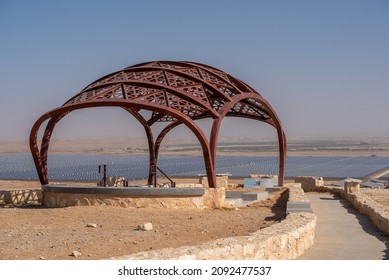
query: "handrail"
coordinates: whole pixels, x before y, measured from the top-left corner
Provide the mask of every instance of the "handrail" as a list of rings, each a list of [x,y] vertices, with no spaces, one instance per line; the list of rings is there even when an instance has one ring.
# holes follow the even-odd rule
[[[176,184],[170,177],[166,174],[157,166],[156,167],[158,171],[159,171],[170,181],[172,189],[173,188],[175,188]]]

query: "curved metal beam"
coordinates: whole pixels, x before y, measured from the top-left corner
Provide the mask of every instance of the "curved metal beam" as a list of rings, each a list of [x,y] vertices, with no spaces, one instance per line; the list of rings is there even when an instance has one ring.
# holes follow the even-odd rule
[[[273,125],[277,131],[279,146],[279,174],[278,183],[281,187],[284,183],[284,173],[286,157],[286,140],[284,132],[280,121],[274,110],[268,102],[262,97],[252,93],[244,94],[238,97],[234,97],[234,102],[229,103],[225,105],[220,113],[220,118],[214,120],[211,131],[210,143],[210,147],[213,163],[216,167],[216,154],[218,135],[219,135],[221,123],[224,117],[228,114],[229,110],[235,106],[240,101],[248,98],[260,101],[265,108],[271,119],[265,122]]]
[[[185,91],[181,91],[174,87],[163,84],[151,82],[139,81],[121,81],[120,83],[116,82],[111,82],[103,84],[98,85],[87,90],[89,91],[109,86],[113,86],[121,84],[135,86],[144,87],[152,89],[165,90],[174,94],[181,98],[198,106],[209,111],[213,116],[217,117],[220,114],[208,104],[205,103],[200,100],[189,95],[187,95]],[[85,93],[87,91],[84,91],[74,96],[65,103],[64,102],[64,106],[69,105],[68,103],[77,97]],[[89,100],[92,101],[96,100],[97,96],[95,96]],[[122,100],[128,100],[127,98]]]
[[[131,108],[122,108],[134,116],[141,124],[144,128],[147,138],[148,142],[149,154],[149,170],[148,185],[152,185],[156,188],[156,164],[155,147],[154,143],[152,130],[150,126],[149,126],[147,122],[141,114],[135,110]]]
[[[144,104],[133,101],[118,101],[114,100],[108,101],[104,101],[82,102],[60,107],[48,112],[40,117],[35,123],[30,133],[30,147],[34,161],[36,165],[39,177],[42,185],[48,184],[47,173],[47,166],[43,166],[39,151],[37,144],[37,135],[39,128],[44,121],[50,118],[52,118],[64,113],[68,113],[78,109],[96,107],[106,107],[110,106],[117,107],[131,107],[144,109],[153,111],[157,111],[171,116],[179,120],[187,126],[196,136],[202,147],[204,159],[205,162],[207,175],[210,187],[216,187],[216,179],[214,175],[214,170],[209,145],[206,137],[200,127],[197,126],[190,118],[185,115],[156,104]],[[50,140],[48,136],[42,145],[47,145]]]
[[[230,100],[230,97],[226,95],[223,91],[221,91],[216,87],[208,83],[205,79],[194,76],[188,73],[182,72],[176,69],[172,68],[165,69],[161,65],[160,67],[152,66],[146,66],[156,61],[152,61],[143,63],[131,66],[124,69],[126,71],[133,71],[138,70],[142,71],[146,69],[146,70],[153,71],[164,70],[170,72],[188,79],[193,80],[201,84],[206,84],[210,86],[216,93],[219,93],[220,97],[224,97],[228,100]],[[224,72],[216,68],[202,64],[188,61],[184,61],[180,62],[176,61],[159,61],[156,63],[169,64],[179,66],[185,68],[200,68],[204,71],[216,77],[232,87],[236,89],[240,92],[242,91],[229,81],[222,77],[208,70],[207,67],[215,70],[221,73],[225,73]],[[235,82],[236,79],[231,76],[227,74],[225,74]],[[105,77],[98,80],[99,81],[110,76]],[[243,83],[236,83],[241,85]],[[121,72],[119,71],[114,74]]]
[[[221,72],[219,73],[224,73],[224,72],[216,68],[207,66],[203,64],[200,64],[192,62],[186,62],[190,65],[194,67],[199,68],[211,75],[216,76],[216,77],[232,87],[240,93],[243,93],[248,91],[248,89],[246,85],[239,80],[226,73],[225,73],[228,77],[230,79],[235,83],[235,85],[230,81],[220,76],[216,75],[217,74],[213,72],[206,68],[211,68],[215,70]]]
[[[159,151],[161,143],[165,136],[174,128],[183,123],[179,121],[174,121],[168,125],[161,131],[157,137],[155,144],[155,151],[156,159],[158,160]]]
[[[48,180],[47,175],[47,169],[48,153],[49,145],[52,133],[56,124],[64,117],[68,114],[67,113],[63,113],[63,114],[58,115],[50,119],[45,129],[42,139],[40,152],[40,156],[42,164],[42,168],[44,168],[45,179],[43,180]]]

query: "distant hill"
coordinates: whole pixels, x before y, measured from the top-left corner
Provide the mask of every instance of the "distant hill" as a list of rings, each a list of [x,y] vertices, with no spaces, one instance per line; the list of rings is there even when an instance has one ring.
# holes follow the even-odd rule
[[[288,154],[292,156],[328,156],[332,155],[369,156],[389,156],[389,139],[384,138],[380,139],[376,139],[360,140],[356,139],[326,140],[296,139],[288,141]],[[50,144],[50,153],[78,153],[101,154],[144,154],[148,153],[148,146],[146,138],[136,137],[132,138],[118,137],[119,138],[99,139],[54,139]],[[218,149],[218,155],[278,155],[278,143],[274,140],[256,140],[252,138],[225,138],[219,140]],[[202,152],[199,144],[195,141],[191,139],[172,139],[166,138],[162,144],[160,154],[185,155],[200,155]],[[29,146],[27,141],[0,141],[0,153],[30,153]]]

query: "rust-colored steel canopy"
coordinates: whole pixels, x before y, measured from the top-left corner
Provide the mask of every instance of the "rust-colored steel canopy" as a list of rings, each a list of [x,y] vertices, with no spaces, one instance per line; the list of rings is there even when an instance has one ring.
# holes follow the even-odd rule
[[[239,117],[248,118],[264,122],[273,126],[277,131],[279,146],[279,185],[283,185],[285,161],[286,157],[286,138],[280,121],[271,105],[255,90],[240,80],[218,69],[203,64],[192,62],[154,61],[134,65],[102,77],[89,85],[62,105],[42,115],[33,126],[30,136],[30,147],[37,170],[41,184],[48,184],[47,163],[47,155],[51,135],[56,124],[65,116],[72,111],[84,108],[108,106],[121,107],[134,116],[144,127],[148,140],[150,160],[148,184],[156,185],[156,170],[159,148],[162,141],[169,131],[178,125],[184,124],[195,134],[202,147],[207,176],[210,187],[216,187],[216,149],[220,126],[224,117]],[[212,117],[213,123],[209,141],[202,130],[193,120]],[[151,126],[157,122],[167,122],[168,124],[154,140]],[[48,120],[39,150],[37,139],[38,131],[42,123]],[[142,110],[151,111],[151,117],[146,119],[142,114]]]

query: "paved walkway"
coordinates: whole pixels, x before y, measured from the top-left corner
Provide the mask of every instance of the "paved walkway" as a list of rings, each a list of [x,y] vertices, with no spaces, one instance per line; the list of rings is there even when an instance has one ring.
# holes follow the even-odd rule
[[[389,259],[389,236],[375,228],[370,220],[352,208],[348,206],[347,202],[330,194],[307,193],[312,208],[318,219],[317,224],[315,244],[301,256],[297,259],[306,260],[372,260]]]

